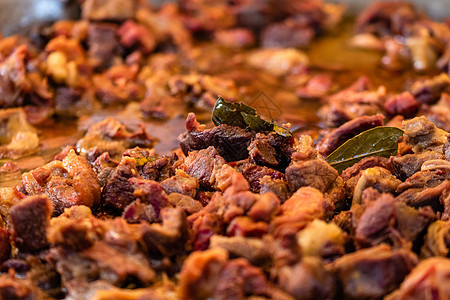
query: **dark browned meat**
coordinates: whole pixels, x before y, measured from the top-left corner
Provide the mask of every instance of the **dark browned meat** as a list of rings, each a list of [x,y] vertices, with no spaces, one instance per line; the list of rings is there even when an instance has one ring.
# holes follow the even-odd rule
[[[377,197],[378,199],[371,203],[365,210],[361,216],[355,232],[355,239],[359,247],[368,247],[378,245],[382,243],[386,243],[391,245],[395,248],[410,247],[417,237],[435,217],[431,209],[427,207],[416,210],[400,202],[396,202],[391,194],[382,194]]]
[[[76,205],[85,205],[89,207],[95,207],[99,205],[100,201],[100,188],[97,177],[87,161],[82,157],[76,154],[72,149],[67,156],[61,161],[53,161],[43,166],[22,175],[22,183],[26,192],[31,195],[39,195],[44,194],[48,196],[53,203],[56,215],[62,213],[64,209]]]
[[[405,142],[412,147],[413,153],[420,153],[429,150],[438,152],[443,154],[443,146],[447,141],[447,133],[441,129],[438,128],[425,117],[421,116],[410,120],[404,121],[402,123],[403,130],[405,131],[404,138]]]
[[[187,132],[179,136],[180,146],[186,156],[189,151],[205,149],[210,146],[214,146],[220,155],[224,157],[228,161],[233,161],[246,158],[248,155],[247,147],[249,146],[251,140],[252,134],[240,128],[226,125],[222,125],[211,129],[203,129],[202,126],[196,121],[195,114],[190,113],[186,121],[186,126]]]
[[[325,161],[321,159],[312,160],[301,162],[293,162],[286,170],[286,177],[288,185],[291,191],[294,192],[300,188],[300,187],[309,186],[316,188],[320,191],[324,192],[328,191],[338,176],[338,172],[333,168]]]
[[[24,199],[19,203],[15,205],[11,208],[11,223],[13,227],[16,242],[18,247],[23,251],[32,252],[38,251],[48,247],[48,243],[46,234],[53,211],[53,205],[47,196],[43,195],[44,196],[30,196]]]
[[[177,193],[192,197],[195,197],[197,190],[199,187],[199,183],[197,178],[190,176],[184,172],[180,170],[177,174],[161,182],[162,187],[167,194]]]
[[[382,115],[377,115],[373,116],[363,116],[347,122],[331,132],[325,138],[321,140],[318,146],[318,150],[322,155],[326,156],[332,152],[345,142],[355,136],[364,131],[378,126],[382,126],[384,118]]]
[[[292,266],[288,266],[284,267],[279,270],[278,280],[281,288],[288,292],[297,299],[333,299],[336,291],[336,284],[334,276],[330,272],[326,270],[321,261],[321,260],[315,257],[305,257],[298,263]]]
[[[407,154],[402,156],[392,157],[391,160],[392,164],[393,172],[397,177],[404,180],[412,176],[419,171],[420,171],[422,164],[428,160],[430,160],[442,158],[442,154],[432,151],[427,151],[417,154]]]
[[[352,299],[375,298],[381,297],[387,293],[392,291],[398,287],[406,275],[417,265],[418,261],[417,257],[410,251],[403,249],[392,250],[388,245],[381,245],[376,247],[360,250],[354,253],[348,254],[339,259],[333,264],[332,268],[343,287],[343,292],[346,297]]]
[[[187,237],[188,230],[185,212],[180,208],[163,208],[161,214],[162,224],[152,224],[149,226],[142,226],[142,241],[144,242],[146,249],[149,253],[154,255],[155,252],[160,253],[165,256],[172,256],[179,253],[182,253],[184,249],[184,245],[187,240],[188,236]]]
[[[384,107],[386,111],[390,116],[401,115],[405,117],[411,117],[415,116],[419,109],[420,104],[414,98],[411,93],[407,92],[403,92],[403,93],[389,97],[384,104]]]
[[[133,159],[128,157],[124,157],[108,178],[102,192],[103,204],[118,213],[121,213],[125,207],[135,200],[135,197],[133,195],[134,189],[129,179],[134,178],[141,178],[136,168],[136,161]]]
[[[386,299],[389,300],[412,299],[412,300],[425,299],[431,295],[436,299],[446,299],[450,297],[449,284],[450,261],[448,259],[435,257],[427,259],[419,263],[405,279],[398,290],[387,296]]]
[[[376,34],[380,36],[389,35],[400,35],[405,34],[406,27],[420,18],[420,16],[413,5],[409,3],[401,1],[393,2],[394,3],[388,2],[378,1],[372,3],[359,17],[355,25],[356,31],[363,32],[368,32]]]
[[[440,98],[442,93],[449,92],[450,90],[450,80],[449,76],[445,74],[440,75],[432,78],[431,79],[421,80],[414,82],[411,87],[410,90],[413,95],[418,102],[428,104],[433,104],[437,102]]]
[[[209,188],[214,187],[216,179],[215,178],[216,172],[225,164],[225,160],[221,157],[214,147],[211,146],[206,149],[190,152],[188,157],[185,160],[186,169],[186,173],[193,177],[198,179],[199,183],[203,186]]]
[[[260,182],[262,178],[268,176],[272,179],[279,180],[284,180],[285,178],[284,174],[276,170],[270,168],[249,163],[242,163],[237,166],[237,169],[243,174],[245,179],[249,182],[251,190],[255,192],[259,192],[261,188],[261,184]]]

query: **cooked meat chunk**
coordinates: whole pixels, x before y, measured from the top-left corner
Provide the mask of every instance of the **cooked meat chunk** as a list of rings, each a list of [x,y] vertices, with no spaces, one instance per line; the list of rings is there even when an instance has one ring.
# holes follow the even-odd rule
[[[389,194],[383,193],[373,202],[366,208],[360,217],[355,233],[355,241],[359,247],[364,247],[375,246],[382,243],[390,244],[395,248],[410,247],[420,233],[424,231],[428,224],[433,221],[435,217],[433,212],[429,207],[421,208],[417,210],[400,202],[396,202],[393,196]]]
[[[326,270],[321,260],[315,257],[305,257],[298,263],[292,266],[285,266],[279,270],[279,276],[278,280],[281,287],[290,294],[297,299],[333,299],[336,292],[336,284],[335,279],[331,273]]]
[[[203,126],[198,123],[194,114],[190,113],[187,118],[186,125],[187,132],[180,135],[178,139],[180,142],[180,146],[186,156],[189,151],[205,149],[210,146],[214,146],[220,155],[225,158],[226,161],[234,161],[246,158],[248,154],[247,148],[251,140],[252,134],[238,127],[236,127],[225,125],[218,126],[211,129],[204,129]]]
[[[119,41],[117,35],[118,28],[115,24],[101,23],[93,23],[89,25],[88,42],[89,51],[88,54],[89,58],[94,66],[103,69],[111,66],[113,62],[114,57],[119,54]]]
[[[41,250],[49,246],[46,235],[47,230],[53,210],[53,204],[47,196],[43,195],[44,196],[29,196],[11,208],[11,222],[14,231],[16,244],[22,251],[33,252]]]
[[[284,76],[288,75],[297,68],[308,65],[308,57],[302,52],[294,48],[287,48],[285,49],[265,49],[257,50],[253,52],[248,56],[247,61],[248,64],[253,67],[267,72],[277,76]]]
[[[134,177],[128,180],[134,189],[133,196],[137,198],[142,203],[151,205],[156,215],[157,220],[159,220],[161,210],[168,205],[168,197],[160,183],[153,181]]]
[[[423,188],[411,188],[405,191],[395,198],[397,200],[403,202],[411,206],[418,207],[429,205],[433,207],[433,209],[437,211],[441,210],[442,202],[441,204],[440,198],[444,193],[450,189],[450,180],[446,180],[435,187]]]
[[[67,156],[61,161],[53,161],[39,168],[23,174],[22,179],[22,183],[27,193],[31,195],[35,195],[46,194],[53,203],[55,215],[63,212],[64,208],[68,208],[75,205],[85,205],[89,207],[95,207],[99,205],[100,199],[100,186],[98,182],[97,177],[87,161],[83,157],[79,156],[72,149]]]
[[[428,229],[427,233],[424,239],[424,243],[421,249],[421,256],[426,258],[435,256],[439,256],[448,257],[450,253],[450,222],[438,220],[430,225]]]
[[[126,220],[129,223],[139,223],[143,221],[148,221],[146,222],[152,223],[158,221],[159,217],[155,211],[152,205],[147,203],[143,203],[139,199],[132,202],[123,209],[122,218]]]
[[[361,204],[362,200],[362,195],[365,189],[372,187],[381,192],[385,192],[387,193],[391,192],[395,192],[397,188],[402,182],[399,180],[387,170],[383,168],[379,167],[372,167],[374,168],[369,168],[361,172],[358,180],[354,188],[353,195],[353,204]]]
[[[268,176],[272,179],[279,180],[285,180],[284,174],[276,170],[266,167],[244,162],[244,163],[238,165],[237,168],[239,172],[241,172],[245,179],[249,182],[251,190],[254,192],[260,191],[261,187],[261,179]]]
[[[152,282],[155,275],[154,271],[150,268],[144,256],[138,253],[125,253],[113,247],[102,241],[98,241],[91,247],[80,252],[75,252],[60,248],[52,248],[51,253],[52,259],[56,260],[57,269],[64,280],[71,280],[73,279],[82,281],[91,280],[104,280],[115,285],[120,286],[126,283],[131,278],[140,284],[148,284]]]
[[[187,196],[194,197],[199,187],[198,179],[194,177],[190,176],[183,171],[177,168],[175,175],[161,182],[162,187],[167,194],[176,193],[182,194]]]
[[[418,261],[417,257],[410,251],[403,249],[398,249],[392,250],[387,244],[365,249],[346,255],[334,262],[332,268],[343,287],[343,292],[345,296],[351,299],[372,298],[377,298],[381,297],[397,288],[403,280],[406,275],[417,265]]]
[[[294,48],[307,46],[311,41],[315,34],[314,30],[310,27],[306,26],[301,20],[297,20],[293,19],[287,19],[283,22],[275,23],[266,27],[261,35],[262,42],[262,46],[268,48],[287,48],[292,47]]]
[[[274,179],[267,175],[260,179],[260,194],[265,194],[263,193],[271,192],[275,194],[280,200],[282,202],[283,202],[288,199],[290,194],[289,193],[287,184],[284,180],[278,179]]]
[[[268,296],[269,292],[269,288],[268,283],[261,269],[258,268],[250,264],[246,259],[238,258],[227,262],[222,270],[218,279],[218,283],[214,292],[214,299],[222,300],[231,299],[243,299],[247,296]]]
[[[97,175],[98,180],[101,187],[104,187],[108,178],[109,178],[111,174],[118,165],[119,163],[111,158],[108,152],[105,152],[99,156],[94,162],[93,165],[93,169],[94,171]]]
[[[386,111],[390,116],[401,115],[405,117],[411,117],[415,116],[419,109],[420,104],[414,98],[411,93],[407,92],[403,92],[403,93],[389,97],[384,104],[384,107]]]
[[[94,75],[92,79],[93,81],[93,87],[95,94],[99,101],[107,105],[122,104],[126,104],[130,102],[139,100],[143,98],[145,92],[144,87],[141,83],[137,81],[138,70],[139,70],[137,65],[133,65],[129,66],[125,65],[117,65],[112,67],[103,73]],[[105,65],[107,62],[103,62]],[[104,59],[103,54],[101,54]]]
[[[326,259],[333,259],[342,255],[345,253],[344,245],[346,241],[346,237],[343,231],[334,223],[327,223],[324,221],[315,219],[297,234],[297,240],[304,256],[313,256],[322,257]]]
[[[174,207],[178,207],[184,209],[187,213],[191,214],[195,213],[199,211],[203,208],[202,202],[199,201],[189,196],[177,193],[172,193],[168,195],[168,200]]]
[[[103,223],[92,217],[92,214],[89,208],[85,206],[74,206],[65,210],[64,213],[57,217],[50,220],[50,225],[47,230],[47,237],[50,244],[73,250],[80,251],[91,247],[94,243],[102,238],[106,227]]]
[[[302,162],[293,162],[286,170],[286,177],[288,185],[291,191],[294,192],[300,188],[300,187],[309,186],[316,188],[323,193],[324,192],[328,191],[337,178],[339,173],[325,161],[322,159],[315,159]]]
[[[175,171],[176,163],[178,159],[178,155],[174,153],[167,155],[157,158],[154,156],[143,156],[136,157],[138,164],[138,170],[143,178],[149,180],[162,181],[167,179],[175,175]],[[141,166],[143,160],[144,164]],[[126,153],[123,154],[126,155]]]
[[[423,163],[429,160],[432,160],[442,158],[442,154],[434,151],[426,151],[421,153],[415,154],[408,154],[401,156],[392,157],[391,160],[393,169],[393,173],[399,178],[404,180],[410,177],[416,173],[421,169]]]
[[[190,152],[188,157],[185,159],[186,171],[187,174],[195,178],[197,178],[200,184],[205,187],[210,188],[214,187],[216,182],[215,176],[219,169],[225,164],[225,160],[221,157],[214,147],[211,146],[206,149]]]
[[[269,227],[268,223],[260,221],[255,221],[248,217],[242,216],[235,216],[232,220],[227,228],[227,235],[230,236],[252,237],[256,237],[260,238],[269,232]]]
[[[0,107],[3,108],[14,107],[20,105],[24,102],[24,95],[29,88],[29,83],[26,77],[26,69],[25,65],[26,63],[25,59],[27,55],[27,47],[23,45],[13,50],[15,51],[0,63],[0,90],[2,94],[2,97],[0,101]]]
[[[90,162],[94,162],[99,156],[105,152],[108,152],[111,158],[119,160],[126,149],[136,146],[145,147],[152,147],[154,140],[146,132],[144,128],[141,128],[137,130],[129,130],[124,124],[113,118],[106,118],[106,119],[90,126],[88,131],[84,137],[77,142],[77,150],[81,155],[85,156]]]
[[[323,195],[319,190],[311,187],[301,187],[287,200],[281,205],[280,214],[274,218],[271,224],[274,229],[274,235],[281,234],[285,228],[293,227],[299,229],[304,228],[309,223],[315,219],[319,219],[323,218],[325,210]]]
[[[188,231],[185,211],[180,208],[163,208],[161,211],[162,224],[152,224],[149,226],[142,225],[143,230],[142,237],[143,242],[146,246],[146,250],[151,254],[158,252],[165,256],[172,256],[183,251],[185,242],[187,241],[187,235]]]
[[[127,21],[119,28],[118,33],[120,37],[120,44],[128,48],[137,47],[142,53],[146,54],[150,52],[155,48],[156,44],[155,38],[153,34],[144,26],[140,24],[136,23],[132,21]]]
[[[408,189],[413,188],[432,188],[437,186],[446,180],[450,180],[450,171],[445,168],[439,168],[442,167],[438,164],[434,165],[435,169],[431,168],[432,169],[424,169],[414,174],[407,179],[397,187],[397,192],[402,192]],[[428,165],[428,162],[439,162],[439,160],[431,160],[424,163],[422,166]]]
[[[249,161],[256,164],[265,166],[274,167],[278,165],[278,162],[276,158],[276,150],[266,141],[257,140],[253,140],[248,147],[249,155]]]
[[[359,179],[358,175],[364,170],[375,167],[381,167],[385,169],[389,170],[389,159],[388,159],[384,157],[375,156],[372,156],[365,158],[356,163],[352,166],[346,169],[342,172],[341,177],[346,181],[350,180],[352,178],[358,177]]]
[[[220,77],[197,74],[190,74],[188,75],[175,75],[169,79],[168,84],[171,96],[178,97],[182,99],[186,103],[191,106],[194,106],[199,109],[208,110],[212,109],[218,96],[222,96],[228,99],[235,100],[238,95],[237,89],[234,80],[226,79]]]
[[[345,142],[355,136],[364,131],[378,126],[382,126],[384,118],[382,115],[376,115],[374,116],[362,116],[347,122],[339,127],[335,129],[324,138],[320,142],[318,146],[318,150],[322,155],[326,156],[332,152]]]
[[[430,150],[438,152],[443,154],[443,146],[447,141],[447,133],[441,129],[438,128],[425,117],[421,116],[407,121],[403,121],[402,125],[404,132],[404,139],[407,144],[411,146],[414,153],[419,153]]]
[[[437,102],[440,98],[442,93],[446,92],[450,92],[450,79],[448,75],[444,73],[429,79],[424,80],[420,80],[413,83],[410,89],[411,92],[414,96],[417,101],[421,103],[428,104],[433,104]]]
[[[437,299],[446,299],[450,297],[450,292],[449,288],[450,284],[449,279],[450,262],[448,259],[435,257],[436,258],[431,258],[421,261],[404,280],[399,289],[386,297],[385,299],[389,300],[412,299],[412,300],[425,299],[431,295]]]
[[[250,216],[253,220],[257,221],[261,221],[270,222],[273,216],[274,216],[278,213],[280,205],[280,201],[275,194],[269,192],[262,195],[256,198],[256,200],[248,212],[248,216]]]
[[[217,235],[212,235],[210,242],[210,248],[214,248],[219,247],[227,251],[231,255],[245,258],[253,264],[258,265],[262,265],[266,264],[270,258],[270,250],[264,240],[256,238],[247,237],[239,236],[235,236],[229,237]]]
[[[333,127],[337,127],[351,120],[359,117],[383,113],[383,106],[386,96],[386,88],[383,86],[379,86],[377,90],[369,90],[369,81],[367,77],[361,77],[349,87],[343,90],[331,95],[326,98],[326,104],[319,109],[318,113],[321,119],[325,121],[328,126]]]
[[[228,253],[224,250],[219,248],[215,248],[204,251],[196,251],[190,254],[184,263],[180,273],[180,297],[184,299],[205,299],[212,296],[217,285],[218,285],[221,271],[224,267],[228,258]]]
[[[133,194],[134,193],[134,189],[132,185],[129,181],[129,179],[134,178],[141,178],[136,168],[136,160],[129,157],[123,157],[119,165],[113,170],[108,178],[104,187],[102,191],[102,197],[104,205],[112,209],[118,213],[122,212],[125,207],[136,199]]]
[[[389,35],[399,35],[404,34],[406,27],[421,17],[412,4],[405,2],[384,2],[380,1],[372,3],[369,7],[368,6],[359,17],[355,26],[357,32],[367,32],[376,34],[380,36]]]

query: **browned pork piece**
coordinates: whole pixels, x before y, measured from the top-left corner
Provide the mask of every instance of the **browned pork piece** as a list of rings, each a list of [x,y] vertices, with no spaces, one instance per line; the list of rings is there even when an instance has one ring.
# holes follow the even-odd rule
[[[150,137],[143,127],[136,130],[131,130],[119,121],[113,118],[106,118],[106,119],[90,126],[88,131],[84,137],[77,142],[77,152],[86,157],[90,162],[94,162],[100,155],[107,151],[112,159],[119,159],[125,150],[135,146],[148,147],[153,147],[154,139]]]
[[[94,207],[100,205],[100,186],[98,182],[97,177],[87,161],[82,157],[77,155],[72,149],[62,161],[53,161],[43,166],[29,172],[23,174],[22,179],[23,186],[26,192],[31,195],[39,195],[43,194],[47,195],[52,202],[54,207],[54,214],[61,214],[65,209],[75,205],[85,205],[89,207]]]
[[[450,296],[450,274],[449,276],[450,268],[450,259],[435,257],[426,259],[419,263],[405,279],[405,280],[396,291],[387,296],[386,299],[390,300],[411,299],[427,299],[431,294],[434,299],[448,299]]]
[[[398,249],[392,250],[388,245],[381,245],[345,255],[332,264],[332,268],[343,288],[343,293],[347,298],[352,299],[374,298],[381,297],[397,288],[401,283],[406,275],[417,265],[418,261],[417,256],[410,251],[403,249]]]
[[[376,115],[384,111],[383,105],[386,98],[386,89],[384,86],[380,86],[375,90],[371,90],[369,79],[366,77],[360,77],[357,81],[347,88],[329,96],[326,99],[326,104],[321,107],[318,112],[321,119],[330,127],[337,127],[349,121],[359,117],[363,117],[361,124],[366,126],[366,128],[370,126],[370,121],[374,122],[381,121],[378,119],[366,119],[367,124],[363,124],[365,120],[363,116],[372,115]],[[359,123],[350,123],[348,128],[350,131],[354,127],[358,127]]]

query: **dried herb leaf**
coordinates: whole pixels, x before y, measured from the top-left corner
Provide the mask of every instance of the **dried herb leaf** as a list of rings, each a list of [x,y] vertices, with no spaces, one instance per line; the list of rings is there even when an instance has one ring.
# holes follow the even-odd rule
[[[212,113],[212,120],[215,125],[218,126],[222,124],[226,124],[232,126],[236,126],[248,130],[259,132],[268,132],[275,131],[276,133],[285,137],[291,137],[292,133],[288,129],[281,126],[272,121],[270,122],[264,120],[259,116],[254,108],[242,103],[234,103],[226,102],[222,97],[218,97]]]
[[[366,157],[375,156],[389,157],[397,154],[398,150],[398,138],[403,135],[403,131],[395,127],[390,127],[380,126],[365,131],[347,141],[329,155],[326,159],[329,164],[341,173],[345,169],[351,166]]]

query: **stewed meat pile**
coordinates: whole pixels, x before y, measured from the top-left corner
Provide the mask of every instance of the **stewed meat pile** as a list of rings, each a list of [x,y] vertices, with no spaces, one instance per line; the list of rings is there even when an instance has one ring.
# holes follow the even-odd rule
[[[81,14],[79,20],[63,20],[36,27],[27,38],[19,35],[0,38],[0,299],[224,299],[319,299],[450,299],[450,23],[434,21],[407,2],[375,2],[354,19],[343,18],[344,7],[315,0],[288,1],[264,0],[230,1],[185,0],[156,7],[139,0],[79,0]],[[338,56],[332,64],[324,51],[318,61],[319,44],[338,37],[345,30],[345,50],[369,56],[374,68],[348,69]]]

